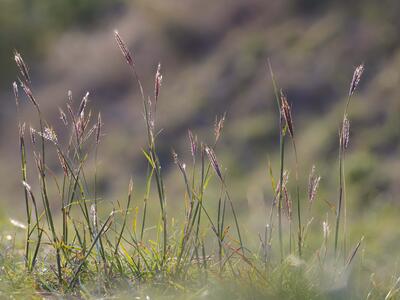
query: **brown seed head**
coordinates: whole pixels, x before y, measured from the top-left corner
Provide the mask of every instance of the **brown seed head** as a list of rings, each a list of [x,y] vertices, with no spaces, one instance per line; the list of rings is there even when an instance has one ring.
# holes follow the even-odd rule
[[[213,149],[208,146],[206,146],[205,149],[205,151],[207,155],[214,170],[220,179],[222,182],[223,180],[223,179],[221,171],[215,154],[213,150]]]
[[[365,65],[361,64],[355,70],[353,74],[353,76],[350,87],[349,92],[349,96],[353,95],[353,94],[357,87],[360,81],[362,75],[364,71],[364,66]]]
[[[134,67],[134,62],[132,58],[132,56],[125,43],[122,39],[117,30],[116,31],[115,29],[114,34],[117,44],[121,51],[127,63],[132,67]]]
[[[282,114],[285,120],[288,127],[289,132],[292,138],[294,137],[293,121],[291,113],[291,108],[288,102],[286,97],[281,90],[281,104]]]

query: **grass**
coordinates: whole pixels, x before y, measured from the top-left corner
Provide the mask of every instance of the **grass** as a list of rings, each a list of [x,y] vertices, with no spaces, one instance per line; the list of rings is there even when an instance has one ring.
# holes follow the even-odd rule
[[[301,299],[396,298],[399,280],[383,284],[370,284],[372,275],[364,270],[360,250],[363,240],[362,234],[347,250],[345,190],[345,152],[349,138],[348,106],[363,73],[359,66],[355,71],[346,106],[339,138],[339,196],[336,206],[330,203],[335,219],[335,235],[330,234],[331,209],[323,213],[326,217],[321,231],[310,238],[309,228],[313,221],[310,207],[316,198],[320,178],[314,168],[309,176],[308,194],[301,197],[297,154],[294,131],[294,122],[289,101],[278,85],[271,64],[268,62],[279,114],[279,135],[280,147],[279,178],[277,182],[270,167],[271,183],[275,191],[264,233],[249,233],[245,235],[237,213],[235,199],[230,195],[223,170],[216,154],[218,143],[224,126],[225,116],[215,122],[215,139],[212,145],[203,143],[189,129],[188,134],[192,160],[189,167],[173,150],[173,159],[181,174],[185,192],[183,217],[176,222],[169,215],[162,167],[157,150],[157,138],[160,133],[157,123],[157,105],[162,85],[161,65],[157,69],[154,82],[154,94],[146,96],[133,57],[120,35],[115,31],[116,41],[140,91],[146,128],[147,144],[142,151],[147,163],[146,185],[142,208],[132,206],[132,202],[141,196],[136,194],[134,180],[129,180],[125,206],[118,201],[108,213],[101,207],[104,203],[97,191],[97,154],[102,138],[102,123],[100,114],[94,119],[88,105],[88,94],[77,104],[69,91],[65,110],[60,108],[60,117],[69,136],[65,141],[60,139],[41,111],[40,104],[33,94],[29,69],[19,53],[15,53],[15,59],[20,72],[19,85],[37,113],[39,130],[30,129],[31,146],[27,147],[25,122],[19,120],[21,164],[21,179],[24,189],[26,212],[26,223],[19,226],[26,231],[24,246],[6,241],[2,243],[0,290],[15,296],[75,296],[81,298],[131,297],[170,299],[174,298],[211,299],[229,298],[248,299],[280,298]],[[291,138],[295,159],[296,202],[292,203],[288,185],[289,171],[285,164],[286,139]],[[206,190],[213,183],[219,186],[219,191],[216,212],[209,207]],[[159,199],[158,220],[149,219],[148,201],[154,196]],[[47,165],[47,153],[57,154],[61,177]],[[89,186],[87,175],[91,155],[95,157],[94,187]],[[35,163],[38,180],[27,176],[28,162],[31,158]],[[13,88],[18,111],[21,96],[18,84],[14,83]],[[292,228],[292,209],[296,206],[298,229]],[[340,211],[344,204],[344,221]],[[291,243],[297,237],[297,243]]]

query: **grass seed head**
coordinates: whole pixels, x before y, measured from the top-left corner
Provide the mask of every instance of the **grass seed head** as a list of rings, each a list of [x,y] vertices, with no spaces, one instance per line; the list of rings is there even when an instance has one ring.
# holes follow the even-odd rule
[[[364,66],[365,65],[361,64],[355,70],[353,74],[353,76],[350,87],[349,92],[349,96],[353,95],[353,94],[357,87],[360,81],[362,75],[364,71]]]
[[[315,170],[315,166],[313,166],[311,172],[309,176],[308,191],[308,198],[310,203],[312,203],[315,199],[317,192],[320,180],[321,179],[320,176],[317,176]]]
[[[19,107],[19,95],[18,86],[16,82],[14,80],[13,85],[13,89],[14,97],[16,102],[16,106]]]
[[[87,118],[85,118],[84,111],[83,109],[75,123],[76,133],[79,140],[82,138],[90,122],[91,116],[91,111],[89,111]],[[91,130],[90,134],[94,131],[92,130]],[[88,137],[90,136],[89,134]]]
[[[215,141],[218,141],[222,132],[222,128],[223,129],[226,117],[226,113],[225,112],[219,120],[217,116],[215,120],[214,131],[215,137]]]
[[[68,121],[66,115],[62,109],[60,108],[59,107],[60,118],[65,126],[68,126]]]
[[[57,153],[59,160],[60,164],[63,170],[65,176],[67,177],[69,173],[68,170],[67,164],[64,157],[60,151],[58,150],[57,149]]]
[[[78,112],[77,116],[78,115],[79,117],[82,113],[83,114],[88,102],[89,92],[86,92],[85,96],[83,97],[81,102],[80,105]]]
[[[209,159],[214,170],[218,176],[221,180],[222,182],[223,180],[223,179],[221,171],[215,154],[213,150],[213,149],[208,146],[206,146],[205,149],[205,151]]]
[[[293,119],[292,118],[291,112],[291,108],[288,102],[286,97],[282,91],[281,92],[281,108],[282,112],[281,112],[285,120],[288,127],[289,132],[292,138],[294,137]]]
[[[57,144],[58,140],[57,136],[53,128],[47,127],[45,127],[43,133],[39,133],[43,138],[54,143],[55,144]]]
[[[22,57],[19,52],[15,51],[14,54],[14,59],[20,72],[26,83],[31,83],[31,82],[29,74],[29,69],[27,65],[25,63]]]
[[[159,62],[157,69],[155,77],[154,90],[155,98],[155,102],[157,103],[161,87],[162,83],[162,80],[163,76],[161,74],[161,65]]]
[[[115,29],[114,34],[117,44],[121,51],[127,63],[132,67],[136,66],[135,65],[132,56],[125,43],[122,39],[117,30],[116,31]]]

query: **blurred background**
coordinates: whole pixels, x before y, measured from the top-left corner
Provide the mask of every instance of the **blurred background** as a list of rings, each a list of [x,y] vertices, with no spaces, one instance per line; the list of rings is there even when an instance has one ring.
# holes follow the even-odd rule
[[[90,104],[95,113],[101,111],[104,124],[104,136],[99,154],[100,194],[111,203],[125,196],[130,175],[134,178],[137,205],[141,205],[146,163],[141,150],[146,144],[141,100],[129,69],[115,44],[113,30],[117,28],[131,50],[146,92],[152,95],[154,76],[158,63],[162,64],[163,84],[157,110],[160,133],[158,144],[165,175],[170,210],[181,205],[185,187],[171,156],[172,147],[186,161],[191,161],[186,129],[190,129],[204,142],[212,144],[215,117],[226,113],[226,122],[216,153],[226,175],[228,186],[248,231],[261,230],[273,196],[267,163],[270,159],[275,178],[278,176],[278,116],[270,76],[266,66],[267,57],[271,61],[279,86],[284,89],[292,106],[300,165],[301,192],[306,202],[308,175],[314,163],[322,179],[314,210],[322,212],[313,223],[318,231],[330,204],[337,202],[338,168],[338,130],[354,68],[365,62],[365,72],[350,108],[351,135],[346,165],[349,218],[356,224],[353,235],[355,240],[365,234],[367,251],[379,253],[381,247],[399,247],[399,238],[390,234],[398,225],[400,182],[400,87],[400,36],[399,1],[386,0],[332,1],[304,0],[223,0],[219,1],[177,0],[128,1],[124,0],[59,0],[49,1],[1,0],[0,5],[0,166],[0,210],[5,223],[10,217],[23,219],[24,203],[19,171],[17,121],[11,85],[18,75],[13,59],[13,50],[18,49],[29,66],[36,97],[61,139],[68,137],[59,118],[58,107],[64,107],[70,89],[77,104],[88,90]],[[24,98],[21,113],[37,127],[31,104]],[[289,182],[290,188],[294,187],[294,155],[291,147],[287,147],[287,166],[293,174]],[[57,175],[62,172],[56,160],[49,162],[49,166]],[[218,194],[210,193],[209,201],[217,200]]]

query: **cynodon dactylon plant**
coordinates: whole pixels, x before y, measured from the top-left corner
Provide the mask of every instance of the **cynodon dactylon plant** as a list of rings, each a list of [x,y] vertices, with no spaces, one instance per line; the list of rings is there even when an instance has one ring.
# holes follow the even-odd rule
[[[42,200],[48,225],[51,231],[53,245],[56,249],[57,271],[59,282],[61,282],[61,265],[60,250],[58,246],[58,239],[55,230],[52,213],[50,206],[47,189],[45,150],[45,141],[46,137],[51,130],[48,126],[45,125],[39,105],[32,92],[30,86],[31,82],[27,66],[19,53],[15,51],[15,61],[23,78],[19,78],[20,85],[28,98],[32,103],[36,109],[38,115],[40,127],[39,135],[41,136],[41,152],[35,154],[35,158],[38,170],[40,181]],[[21,130],[20,138],[21,144],[20,151],[21,149],[21,161],[23,168],[23,182],[26,182],[26,165],[25,148],[23,136],[23,130]],[[30,268],[35,264],[38,246],[32,257],[31,262],[29,257],[30,239],[29,240],[30,234],[28,229],[28,232],[26,242],[26,263]],[[18,107],[18,94],[16,84],[14,84],[14,89],[16,97],[16,102]],[[28,201],[26,201],[27,216],[31,214],[31,213]],[[40,244],[39,233],[38,236],[38,240],[37,244]],[[39,229],[39,224],[35,224],[38,231]],[[30,215],[29,217],[29,226],[30,228]],[[39,216],[36,216],[38,221]]]
[[[204,289],[215,281],[226,279],[238,285],[247,282],[253,287],[259,287],[269,295],[274,295],[271,291],[290,289],[290,268],[295,267],[296,278],[301,278],[310,293],[313,289],[307,279],[312,275],[315,281],[321,277],[338,280],[353,260],[360,247],[361,239],[346,258],[346,213],[344,163],[344,155],[349,143],[349,128],[348,105],[361,77],[363,66],[359,66],[354,73],[341,126],[339,144],[339,197],[335,215],[336,219],[334,242],[330,240],[329,214],[322,220],[321,247],[312,250],[306,237],[312,221],[311,206],[316,200],[320,179],[313,166],[308,177],[308,186],[304,188],[304,197],[300,197],[299,163],[296,146],[293,110],[286,95],[279,88],[269,60],[268,65],[278,110],[279,124],[279,177],[275,180],[271,163],[269,167],[272,191],[272,202],[270,213],[266,215],[265,233],[259,235],[259,248],[244,245],[251,237],[245,238],[241,219],[227,186],[226,170],[217,158],[216,150],[225,124],[226,114],[216,118],[211,142],[202,142],[192,130],[188,130],[190,161],[188,165],[173,149],[172,158],[182,178],[184,190],[182,223],[175,224],[167,210],[167,200],[161,163],[157,151],[157,138],[160,131],[157,127],[157,107],[162,91],[163,77],[160,63],[155,70],[153,90],[146,97],[132,53],[116,30],[114,36],[117,44],[136,81],[142,101],[147,140],[143,152],[147,164],[142,204],[136,201],[138,183],[130,179],[123,203],[110,201],[113,208],[105,212],[102,208],[106,200],[99,195],[98,164],[98,153],[103,134],[103,122],[100,112],[95,119],[90,106],[90,94],[86,92],[78,103],[73,102],[72,91],[68,92],[65,107],[58,107],[60,126],[67,132],[67,137],[47,121],[34,94],[28,67],[19,53],[15,51],[15,61],[20,72],[19,85],[14,81],[12,88],[17,108],[21,173],[26,219],[24,246],[24,267],[35,279],[39,290],[85,297],[91,293],[98,297],[110,294],[111,287],[123,281],[138,290],[147,284],[163,289],[167,287],[176,290]],[[20,87],[37,113],[37,124],[28,125],[31,144],[28,148],[27,125],[21,120]],[[295,197],[291,197],[290,166],[285,160],[285,137],[291,138],[295,160]],[[335,266],[335,274],[326,274],[331,270],[327,264],[331,241],[334,246],[334,258],[338,259],[339,230],[343,241],[344,268]],[[156,198],[158,218],[151,220],[149,212],[152,197]],[[31,160],[36,169],[38,181],[26,171]],[[212,183],[218,188],[210,198],[207,189]],[[57,169],[47,162],[54,156],[58,161]],[[340,227],[342,206],[344,210],[343,232]],[[94,170],[92,181],[88,176],[88,168]],[[308,202],[308,213],[302,203],[303,199]],[[293,221],[297,230],[297,239],[292,227]],[[278,243],[273,245],[276,234]],[[230,218],[233,226],[227,223]]]
[[[117,44],[121,51],[126,61],[132,70],[137,83],[139,87],[144,109],[144,115],[147,129],[148,141],[148,149],[143,151],[149,162],[152,172],[155,177],[161,211],[161,215],[163,227],[163,249],[162,260],[164,264],[167,257],[168,238],[167,229],[167,213],[165,191],[162,175],[161,165],[156,150],[156,137],[155,133],[156,115],[156,108],[161,86],[162,76],[160,73],[161,66],[159,63],[155,77],[154,100],[150,97],[146,100],[142,84],[135,67],[133,57],[125,43],[117,31],[114,32],[114,33]]]
[[[85,149],[89,139],[96,131],[96,147],[100,140],[101,119],[99,116],[97,123],[90,127],[91,111],[86,113],[88,98],[88,92],[83,98],[76,113],[72,107],[72,93],[68,93],[69,102],[66,104],[69,115],[68,117],[60,107],[60,118],[64,126],[69,129],[71,135],[67,145],[63,146],[52,126],[48,123],[40,110],[40,106],[32,91],[31,82],[27,66],[19,53],[15,51],[15,60],[21,73],[20,84],[24,92],[37,111],[39,124],[39,130],[30,127],[31,140],[33,151],[33,158],[38,171],[39,183],[39,190],[42,200],[43,213],[41,212],[32,187],[28,182],[33,182],[33,179],[28,179],[26,170],[28,157],[26,151],[24,133],[25,126],[19,122],[20,132],[20,147],[22,171],[22,182],[24,186],[25,203],[27,215],[27,233],[25,245],[25,261],[26,267],[31,273],[37,265],[40,248],[49,245],[55,250],[57,279],[60,285],[72,286],[95,245],[98,245],[98,253],[103,259],[104,269],[107,265],[105,251],[100,239],[103,231],[98,229],[97,212],[97,199],[95,195],[93,211],[90,215],[88,207],[89,201],[86,196],[89,189],[86,181],[84,167],[90,150]],[[58,214],[54,213],[54,204],[48,191],[48,175],[56,182],[56,187],[60,202],[62,221],[61,235],[59,235],[56,223]],[[52,145],[58,157],[63,176],[61,183],[46,163],[47,144]],[[77,206],[80,208],[84,222],[75,220],[72,215],[72,208]],[[14,82],[13,89],[19,115],[19,99],[18,86]],[[79,254],[86,255],[80,264],[72,263],[70,259]],[[64,273],[68,269],[75,272],[75,276],[71,277]],[[37,232],[36,239],[33,238],[33,233]],[[70,234],[70,229],[73,229],[72,238]],[[45,243],[44,238],[50,239]],[[33,223],[33,214],[36,218]],[[45,221],[43,225],[43,216]],[[44,228],[48,228],[49,232]]]
[[[143,103],[145,119],[149,138],[148,143],[148,151],[144,153],[151,167],[151,173],[155,173],[156,184],[160,201],[161,215],[163,226],[163,261],[167,256],[167,244],[168,240],[167,227],[166,201],[160,162],[157,155],[155,143],[155,118],[157,103],[159,96],[162,82],[161,65],[158,65],[154,81],[154,101],[149,96],[147,102],[145,99],[144,90],[135,68],[133,57],[125,43],[117,31],[115,31],[115,37],[118,45],[126,61],[133,71],[141,93]],[[177,265],[177,270],[180,271],[181,260],[184,254],[187,243],[193,228],[194,222],[197,218],[197,228],[196,235],[199,235],[200,221],[200,210],[204,211],[208,217],[209,215],[203,205],[202,207],[202,197],[207,179],[202,178],[200,193],[195,193],[190,187],[189,180],[186,171],[186,165],[178,159],[178,155],[174,152],[173,157],[183,176],[187,192],[190,199],[189,208],[186,213],[186,225],[184,227],[183,233],[178,252]],[[207,154],[210,164],[207,169],[206,178],[208,178],[211,165],[223,185],[225,195],[229,202],[234,219],[242,255],[244,255],[244,248],[239,226],[238,220],[232,200],[226,187],[220,167],[212,147],[206,146],[203,150]],[[217,143],[221,134],[225,119],[225,114],[221,119],[216,121],[215,130],[215,144]],[[221,227],[216,228],[212,223],[212,227],[219,240],[219,244],[222,245],[222,237],[224,213],[221,218]],[[196,142],[195,144],[192,133],[189,134],[193,159],[195,165]],[[194,173],[192,176],[194,183]],[[204,176],[204,170],[201,175]],[[192,189],[194,188],[194,184],[192,184]],[[212,218],[209,218],[210,223]]]

